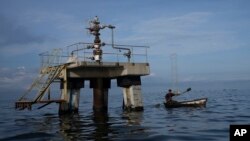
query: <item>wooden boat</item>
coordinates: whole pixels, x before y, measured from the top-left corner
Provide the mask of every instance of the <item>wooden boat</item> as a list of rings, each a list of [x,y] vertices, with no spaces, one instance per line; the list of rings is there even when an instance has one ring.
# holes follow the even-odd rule
[[[196,99],[187,101],[177,102],[175,101],[167,103],[164,102],[165,107],[167,108],[171,108],[186,107],[204,107],[206,106],[207,98],[199,98],[201,99]]]

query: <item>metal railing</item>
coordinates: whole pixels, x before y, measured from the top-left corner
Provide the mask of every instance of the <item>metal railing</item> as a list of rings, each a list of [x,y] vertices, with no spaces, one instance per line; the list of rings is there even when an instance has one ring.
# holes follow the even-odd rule
[[[63,52],[63,50],[59,48],[58,49],[54,49],[49,52],[50,51],[44,52],[39,54],[41,61],[41,68],[44,68],[52,66],[56,66],[62,64],[61,59]]]
[[[51,51],[44,52],[38,55],[41,57],[41,68],[52,66],[55,66],[67,63],[69,58],[71,57],[75,57],[78,61],[90,62],[94,62],[95,61],[90,59],[93,57],[93,50],[91,49],[92,43],[88,43],[80,42],[65,47],[65,48],[54,49]],[[143,63],[148,63],[148,50],[149,46],[138,46],[130,45],[110,44],[104,44],[104,42],[102,48],[103,52],[102,57],[102,62],[118,62]],[[129,51],[130,51],[129,57],[128,55]]]

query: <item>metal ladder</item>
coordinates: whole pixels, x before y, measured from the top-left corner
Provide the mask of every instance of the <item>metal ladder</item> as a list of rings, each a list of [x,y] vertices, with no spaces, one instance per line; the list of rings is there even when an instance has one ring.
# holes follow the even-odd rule
[[[48,72],[46,80],[44,82],[40,82],[46,77],[46,74],[43,74],[38,77],[32,84],[31,86],[25,93],[16,103],[16,109],[22,110],[26,108],[29,108],[27,109],[31,110],[31,105],[35,104],[36,103],[47,103],[56,102],[60,102],[60,100],[44,100],[43,102],[43,99],[51,83],[58,77],[60,73],[66,66],[67,65],[60,65],[49,69],[51,70]],[[37,93],[35,98],[32,100],[26,100],[26,98],[25,98],[34,87],[40,87],[40,88]]]
[[[47,90],[52,82],[56,79],[57,79],[61,72],[66,66],[68,64],[60,64],[60,58],[59,60],[60,54],[60,50],[58,49],[53,49],[48,55],[48,57],[44,64],[42,64],[42,67],[40,75],[35,79],[29,88],[23,95],[15,104],[16,109],[22,110],[26,108],[29,108],[27,109],[31,110],[31,105],[35,104],[36,103],[44,103],[59,102],[62,100],[53,100],[47,99],[49,100],[43,100]],[[28,100],[27,96],[30,94],[31,96],[31,91],[35,88],[39,89],[34,99]],[[59,64],[57,65],[55,67],[55,64]]]
[[[63,69],[64,69],[65,65],[61,65],[57,66],[51,69],[51,70],[48,75],[47,80],[43,83],[41,83],[42,86],[39,91],[34,101],[32,102],[36,103],[37,101],[41,101],[46,92],[50,85],[54,80],[60,73]]]

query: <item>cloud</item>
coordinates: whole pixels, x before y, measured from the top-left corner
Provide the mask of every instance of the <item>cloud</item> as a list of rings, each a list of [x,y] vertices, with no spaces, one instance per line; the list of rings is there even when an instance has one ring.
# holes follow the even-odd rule
[[[19,13],[20,17],[16,17],[12,15],[8,17],[0,14],[0,54],[7,55],[5,54],[12,55],[19,55],[33,52],[38,54],[38,53],[46,51],[52,48],[61,48],[66,46],[75,42],[79,42],[85,32],[83,32],[85,29],[84,21],[82,21],[74,16],[62,13],[55,12],[43,11],[31,10],[33,11]]]
[[[35,69],[28,69],[28,71],[25,67],[21,66],[21,67],[14,68],[10,68],[4,67],[0,68],[0,88],[3,89],[25,89],[30,85],[32,80],[37,76],[37,70]]]
[[[192,12],[180,16],[170,17],[159,17],[147,20],[139,23],[133,27],[134,34],[128,38],[122,39],[122,42],[145,43],[151,46],[150,54],[159,55],[163,55],[167,53],[190,54],[204,53],[208,52],[212,52],[230,49],[238,47],[240,45],[232,30],[230,31],[220,29],[212,24],[215,21],[212,21],[214,14],[209,12]]]
[[[28,26],[18,25],[18,21],[16,21],[0,14],[0,47],[12,45],[22,44],[21,45],[25,44],[34,43],[41,43],[45,41],[46,37],[40,35],[36,35],[36,34],[29,30]]]

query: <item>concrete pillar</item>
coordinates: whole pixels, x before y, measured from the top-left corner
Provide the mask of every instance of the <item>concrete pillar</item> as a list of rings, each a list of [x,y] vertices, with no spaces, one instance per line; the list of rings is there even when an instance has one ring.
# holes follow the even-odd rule
[[[127,76],[125,77],[121,77],[117,79],[117,83],[119,87],[123,87],[123,108],[124,110],[133,111],[142,111],[143,109],[143,102],[141,92],[141,83],[140,76]]]
[[[123,98],[124,102],[123,109],[128,110],[132,110],[139,111],[143,110],[143,105],[141,93],[141,86],[139,85],[132,85],[128,87],[124,87],[123,90]]]
[[[78,113],[79,105],[80,93],[80,89],[71,89],[70,92],[69,107],[70,111],[75,112],[73,113]]]
[[[61,89],[61,99],[65,101],[63,102],[61,102],[59,106],[59,114],[62,115],[60,114],[65,114],[70,112],[69,109],[69,103],[68,105],[69,101],[69,96],[68,92],[65,93],[66,90],[65,89]]]
[[[108,90],[110,87],[110,79],[101,78],[97,78],[95,79],[91,79],[90,82],[90,88],[93,88],[93,108],[94,112],[107,112],[108,110]]]
[[[82,79],[65,79],[68,81],[62,80],[61,83],[61,99],[65,101],[65,102],[60,103],[59,110],[59,114],[76,113],[78,113],[79,106],[80,92],[80,88],[84,87],[84,80]]]
[[[61,95],[61,99],[65,100],[65,102],[60,103],[59,110],[59,114],[76,113],[78,113],[79,106],[80,90],[81,89],[67,89],[67,93],[65,95],[65,91],[63,88]]]

